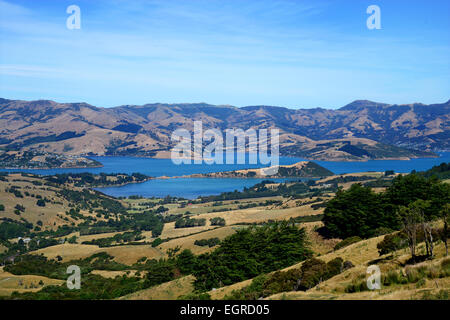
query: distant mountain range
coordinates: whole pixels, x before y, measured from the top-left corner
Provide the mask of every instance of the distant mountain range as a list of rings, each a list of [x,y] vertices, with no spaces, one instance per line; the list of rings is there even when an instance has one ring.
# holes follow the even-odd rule
[[[355,101],[337,110],[321,109],[292,109],[270,106],[251,106],[239,108],[227,105],[210,105],[205,103],[189,104],[148,104],[140,106],[128,105],[111,108],[102,108],[83,103],[59,103],[47,100],[31,101],[0,99],[0,148],[4,150],[34,151],[75,155],[118,155],[168,157],[173,144],[170,139],[172,132],[178,128],[192,129],[194,120],[202,120],[204,129],[215,128],[222,130],[233,128],[249,129],[280,128],[280,151],[282,155],[301,157],[314,160],[356,160],[436,156],[433,152],[450,149],[450,101],[440,104],[425,105],[420,103],[400,105],[393,105],[362,100]]]

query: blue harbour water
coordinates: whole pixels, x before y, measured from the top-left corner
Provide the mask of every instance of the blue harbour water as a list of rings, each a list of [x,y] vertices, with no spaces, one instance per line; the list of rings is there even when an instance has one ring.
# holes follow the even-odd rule
[[[161,159],[126,157],[90,157],[104,164],[102,168],[27,170],[8,170],[4,169],[0,171],[27,172],[36,174],[49,175],[60,173],[78,173],[82,172],[101,173],[130,173],[137,172],[155,177],[165,176],[171,177],[201,173],[206,173],[263,167],[261,164],[236,164],[232,165],[224,164],[189,164],[176,165],[169,159]],[[141,195],[147,197],[163,197],[167,195],[182,197],[191,199],[203,195],[213,195],[228,191],[241,190],[245,187],[249,187],[265,179],[216,178],[178,178],[176,179],[156,179],[138,184],[131,184],[119,187],[98,188],[101,192],[114,196]],[[393,170],[400,173],[408,173],[413,170],[420,171],[426,170],[443,162],[450,162],[450,152],[441,152],[439,158],[423,158],[407,160],[373,160],[362,162],[326,161],[315,161],[315,162],[337,174],[360,172]],[[292,164],[306,159],[288,157],[280,157],[280,165]],[[270,179],[280,182],[289,179]]]

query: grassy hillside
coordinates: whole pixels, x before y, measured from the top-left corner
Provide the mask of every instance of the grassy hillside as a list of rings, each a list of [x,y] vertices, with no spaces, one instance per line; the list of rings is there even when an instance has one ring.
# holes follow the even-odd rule
[[[449,102],[430,105],[415,104],[407,105],[390,105],[365,101],[357,101],[338,110],[312,109],[291,109],[269,106],[255,106],[240,108],[229,106],[201,104],[150,104],[139,106],[124,106],[112,108],[100,108],[84,103],[59,103],[47,100],[27,101],[0,99],[0,126],[5,129],[0,133],[0,148],[13,152],[20,151],[61,154],[70,156],[81,155],[125,155],[159,157],[168,157],[170,152],[170,137],[173,131],[179,128],[192,129],[194,121],[208,119],[204,124],[204,130],[215,128],[238,128],[243,130],[269,128],[280,128],[280,154],[287,156],[295,156],[316,160],[355,160],[436,156],[432,151],[438,148],[448,148],[448,130],[445,126],[449,112]]]
[[[2,175],[0,181],[4,211],[0,211],[0,260],[4,264],[0,276],[0,295],[6,298],[81,299],[196,299],[200,298],[227,299],[442,299],[448,297],[449,273],[442,235],[444,225],[441,214],[449,195],[448,184],[416,175],[403,176],[380,173],[363,173],[330,177],[311,183],[290,182],[283,184],[268,181],[238,193],[225,193],[219,196],[188,200],[175,198],[155,199],[136,198],[115,200],[86,188],[100,177],[57,177],[49,178],[19,174]],[[417,244],[413,260],[398,214],[416,213],[427,219],[417,223]],[[80,265],[82,272],[82,290],[74,292],[65,288],[66,268],[70,264]],[[367,266],[377,264],[382,272],[382,289],[374,293],[366,288]],[[422,227],[433,233],[433,256],[429,254]],[[358,220],[359,228],[333,228],[342,222],[350,226]],[[364,232],[366,225],[378,233]],[[39,199],[46,199],[44,207],[37,204]],[[26,243],[18,237],[28,237],[32,240]],[[389,228],[382,225],[387,221]]]

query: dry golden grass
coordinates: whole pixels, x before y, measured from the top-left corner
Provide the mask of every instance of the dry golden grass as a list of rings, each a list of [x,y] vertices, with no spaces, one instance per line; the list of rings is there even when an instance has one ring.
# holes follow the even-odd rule
[[[210,226],[209,221],[206,222],[208,223],[204,226],[193,227],[187,228],[175,228],[175,222],[168,223],[164,224],[164,228],[160,237],[162,239],[177,237],[187,236],[193,233],[196,233],[202,231],[208,230],[214,228],[214,226]]]
[[[337,300],[400,300],[421,299],[424,293],[427,292],[434,294],[438,293],[442,289],[450,289],[450,278],[427,279],[421,287],[417,288],[415,283],[384,287],[379,290],[366,291],[353,293],[346,293],[340,289],[344,287],[339,281],[349,284],[352,275],[347,272],[343,272],[346,273],[344,280],[340,275],[331,279],[332,283],[325,282],[305,292],[295,291],[282,293],[271,296],[267,299],[274,300],[284,299],[295,300]],[[361,267],[357,271],[365,273],[366,267]],[[331,286],[335,281],[340,287]],[[352,270],[353,276],[360,274]]]
[[[77,237],[77,243],[81,243],[85,241],[90,241],[99,239],[104,238],[112,237],[117,234],[121,234],[124,232],[119,232],[103,233],[99,234],[87,235],[79,236],[79,232],[77,232],[72,235],[78,236]],[[71,235],[68,235],[67,238],[70,238]]]
[[[326,262],[327,262],[335,258],[340,257],[345,261],[348,260],[352,262],[355,266],[363,264],[363,265],[369,261],[379,258],[378,251],[376,247],[378,243],[382,240],[384,236],[380,236],[378,237],[372,238],[355,243],[341,249],[322,255],[318,258]],[[284,271],[295,268],[299,268],[303,262],[298,263],[282,270]]]
[[[315,210],[309,205],[299,207],[277,208],[261,207],[245,209],[240,209],[231,211],[202,214],[191,216],[194,218],[205,218],[208,226],[210,218],[221,217],[225,219],[227,225],[230,225],[244,223],[257,223],[269,220],[286,220],[290,218],[294,218],[300,216],[314,215],[322,213],[324,210]],[[191,227],[186,229],[192,229]]]
[[[161,251],[148,245],[141,245],[137,246],[127,245],[114,247],[102,248],[95,245],[71,244],[66,243],[37,250],[30,253],[35,254],[42,254],[50,259],[54,259],[58,256],[62,256],[62,261],[65,262],[73,260],[86,258],[100,252],[105,252],[113,256],[115,261],[125,264],[130,265],[136,262],[140,257],[146,257],[149,259],[158,259],[163,256]]]
[[[109,254],[114,257],[115,262],[116,261],[127,265],[131,265],[137,262],[140,258],[145,257],[149,259],[158,259],[163,257],[163,253],[159,249],[151,247],[150,245],[126,245],[124,246],[120,246],[107,248],[103,248],[101,251],[107,252]]]
[[[181,247],[181,250],[190,249],[195,255],[200,254],[214,250],[214,247],[210,248],[207,246],[203,247],[195,245],[194,242],[201,239],[208,239],[217,237],[221,240],[230,235],[235,233],[236,227],[230,226],[223,227],[208,231],[193,235],[191,235],[181,238],[171,240],[167,242],[162,243],[158,248],[165,252],[170,248]]]
[[[251,284],[252,280],[253,279],[249,279],[244,281],[233,284],[232,285],[214,289],[208,292],[213,300],[218,300],[222,299],[226,296],[231,294],[233,290],[239,290]]]
[[[380,177],[384,176],[384,172],[361,172],[357,173],[351,173],[339,175],[335,175],[324,178],[320,180],[317,181],[320,182],[326,182],[334,179],[338,177],[346,177],[350,176],[363,177],[374,177],[374,179],[380,178]],[[355,183],[357,182],[352,182]]]
[[[54,259],[58,256],[62,256],[62,261],[65,262],[73,260],[85,258],[102,251],[98,246],[94,245],[72,244],[66,243],[62,244],[48,247],[31,252],[32,254],[36,254],[38,255],[42,254],[49,259]]]
[[[40,276],[30,275],[14,275],[3,270],[3,267],[0,267],[0,296],[10,296],[14,291],[23,292],[34,292],[39,290],[46,286],[51,285],[60,285],[65,281]],[[39,285],[39,281],[43,281],[43,285]]]
[[[337,243],[341,241],[340,239],[326,239],[322,237],[319,233],[315,231],[317,227],[318,228],[323,226],[323,223],[320,221],[314,222],[302,223],[298,226],[305,228],[307,236],[308,242],[309,240],[311,250],[315,253],[322,255],[332,251],[334,247]]]
[[[267,200],[283,200],[282,196],[276,196],[274,197],[251,198],[245,199],[233,200],[229,200],[219,201],[223,204],[219,205],[212,205],[216,202],[209,202],[189,205],[183,208],[176,207],[169,210],[169,214],[175,214],[184,213],[188,211],[193,214],[199,214],[210,213],[214,210],[215,211],[233,209],[238,209],[238,206],[242,204],[256,203],[258,204]]]
[[[435,294],[441,289],[450,289],[450,278],[427,279],[423,285],[418,289],[414,283],[384,287],[380,290],[372,291],[366,291],[354,293],[346,293],[345,288],[357,279],[365,279],[368,265],[373,264],[373,255],[365,253],[365,248],[370,247],[377,242],[372,240],[379,238],[365,240],[319,258],[325,261],[328,261],[333,258],[339,256],[345,260],[349,260],[356,264],[354,268],[349,269],[338,275],[321,283],[315,287],[305,292],[289,292],[277,294],[269,297],[268,299],[349,299],[353,300],[358,299],[392,299],[397,300],[420,299],[426,291]],[[380,268],[381,273],[386,273],[391,270],[400,270],[405,274],[406,267],[401,267],[410,256],[408,250],[403,249],[398,251],[394,255],[394,259],[381,261],[376,263]],[[426,261],[415,265],[414,267],[426,266],[435,268],[441,263],[444,258],[444,245],[441,243],[436,246],[435,250],[436,258],[431,261]],[[383,258],[389,255],[379,257],[377,254],[375,258]],[[420,244],[419,250],[424,246],[424,244]],[[361,251],[361,257],[358,256]]]
[[[122,300],[175,300],[179,297],[193,292],[194,288],[193,286],[194,276],[190,275],[176,279],[172,281],[156,286],[127,295],[120,298]]]
[[[117,234],[121,234],[124,232],[116,232],[104,233],[80,236],[80,232],[74,232],[67,235],[60,237],[56,237],[57,240],[68,239],[74,236],[77,237],[76,242],[80,244],[85,241],[89,241],[104,238],[111,237]]]
[[[311,208],[311,205],[307,205],[299,207],[295,207],[295,201],[286,202],[286,208],[272,207],[260,207],[245,209],[238,209],[230,211],[203,213],[199,213],[191,215],[192,218],[202,218],[206,219],[206,225],[197,227],[185,228],[175,228],[175,222],[166,223],[160,238],[162,239],[186,236],[202,231],[213,229],[215,226],[211,226],[209,220],[215,217],[221,217],[225,219],[227,225],[230,225],[242,223],[257,223],[269,220],[283,220],[295,217],[302,216],[319,214],[323,212],[323,209],[315,210]],[[152,238],[150,233],[144,233],[144,235],[149,242]],[[203,206],[202,209],[206,212],[212,210]],[[189,211],[193,213],[195,211],[189,208]],[[261,198],[256,202],[263,202]],[[253,202],[253,201],[247,201],[239,203]],[[272,198],[264,198],[267,200]]]
[[[53,229],[67,222],[57,216],[58,215],[66,216],[65,211],[68,210],[68,202],[63,200],[52,191],[54,188],[47,190],[47,186],[34,186],[31,181],[43,181],[39,179],[23,177],[19,174],[13,174],[8,176],[8,182],[0,181],[0,196],[1,202],[5,207],[5,211],[0,212],[0,217],[11,218],[9,219],[18,220],[22,217],[35,225],[38,221],[42,221],[44,227]],[[37,206],[37,198],[31,197],[31,194],[38,195],[49,200],[63,203],[61,204],[49,203],[47,202],[45,207],[41,207]],[[23,194],[24,198],[17,198],[13,193],[5,192],[5,188],[13,186],[20,186],[19,191]],[[25,211],[18,215],[14,213],[16,204],[19,204],[25,207]],[[24,192],[28,192],[30,196],[26,196]],[[15,180],[22,180],[20,181],[13,181]]]
[[[56,193],[61,189],[44,185],[40,186],[36,186],[32,184],[33,180],[43,183],[47,182],[41,178],[23,177],[19,174],[10,174],[7,178],[8,181],[0,181],[0,196],[1,202],[5,207],[5,211],[0,212],[0,218],[9,218],[15,220],[19,220],[22,218],[36,226],[38,221],[42,222],[42,230],[55,230],[60,226],[72,223],[79,224],[83,220],[75,220],[66,214],[66,211],[70,210],[69,202]],[[24,198],[17,198],[13,193],[5,192],[6,187],[18,186]],[[49,200],[44,207],[37,206],[37,200],[36,196],[40,196]],[[17,203],[25,207],[25,212],[22,212],[18,215],[14,213]],[[86,216],[95,217],[95,213],[90,213],[81,209],[80,214]],[[72,188],[79,191],[81,188]],[[25,192],[29,193],[28,197]]]

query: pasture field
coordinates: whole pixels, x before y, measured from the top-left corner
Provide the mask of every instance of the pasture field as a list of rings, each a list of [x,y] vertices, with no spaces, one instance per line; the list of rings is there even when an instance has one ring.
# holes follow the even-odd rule
[[[151,288],[135,292],[125,296],[118,299],[123,300],[175,300],[181,296],[189,294],[193,292],[194,288],[192,284],[195,278],[191,275],[173,280]]]
[[[31,275],[14,275],[10,273],[3,270],[3,267],[0,267],[0,296],[9,296],[13,291],[22,292],[34,292],[39,290],[46,286],[51,285],[59,285],[65,282],[62,280],[53,279],[41,276]]]
[[[32,252],[34,254],[42,254],[50,259],[54,259],[59,255],[64,263],[72,260],[83,259],[101,252],[105,252],[114,257],[114,260],[120,263],[131,265],[141,258],[146,257],[149,259],[158,259],[163,256],[162,252],[156,248],[153,248],[149,245],[127,245],[101,248],[96,245],[74,244],[67,244],[69,243],[49,247]]]

